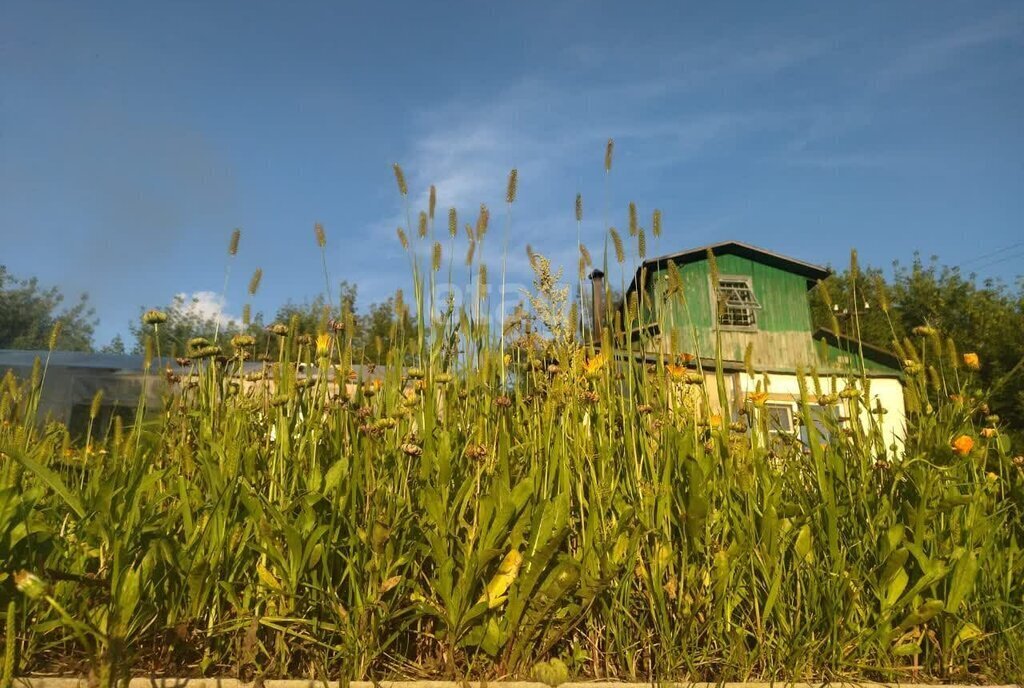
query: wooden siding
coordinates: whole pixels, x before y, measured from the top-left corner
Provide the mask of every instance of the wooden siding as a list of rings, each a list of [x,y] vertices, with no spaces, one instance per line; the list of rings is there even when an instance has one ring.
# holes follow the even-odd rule
[[[757,366],[775,369],[792,369],[817,363],[817,356],[812,337],[811,313],[807,296],[807,281],[804,277],[748,259],[732,255],[722,255],[716,257],[720,275],[750,276],[754,294],[762,308],[757,312],[757,330],[722,329],[722,356],[728,360],[743,360],[748,343],[753,345],[753,363]],[[662,334],[656,347],[667,353],[689,352],[714,357],[716,347],[709,263],[705,259],[679,267],[683,283],[684,299],[666,299],[667,271],[661,268],[652,272],[644,307],[646,323],[658,322]]]

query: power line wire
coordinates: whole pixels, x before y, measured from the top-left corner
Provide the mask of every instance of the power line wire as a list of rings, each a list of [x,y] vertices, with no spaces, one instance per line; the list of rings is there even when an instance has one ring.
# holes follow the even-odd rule
[[[1024,241],[1020,241],[1003,247],[959,263],[958,266],[961,267],[1004,253],[1015,248],[1024,246]]]

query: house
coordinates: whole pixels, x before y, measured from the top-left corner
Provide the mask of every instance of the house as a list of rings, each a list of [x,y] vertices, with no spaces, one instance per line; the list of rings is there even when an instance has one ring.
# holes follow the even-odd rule
[[[795,422],[800,397],[798,373],[816,372],[823,387],[822,396],[841,393],[850,383],[862,387],[876,418],[880,418],[886,445],[902,446],[905,418],[902,375],[898,359],[892,353],[864,344],[847,334],[814,328],[808,293],[831,272],[826,268],[733,240],[645,260],[638,268],[625,294],[624,303],[636,302],[639,320],[630,333],[630,349],[642,355],[671,361],[685,354],[690,366],[704,370],[713,413],[734,419],[758,387],[769,394],[765,405],[778,432],[799,432]],[[727,399],[720,399],[714,372],[719,339]],[[596,305],[604,295],[603,274],[596,270],[592,275]],[[813,414],[836,413],[817,405],[818,395],[813,388],[809,389]],[[594,328],[600,328],[600,308],[596,306]],[[670,276],[670,263],[674,266],[678,280]],[[865,423],[872,413],[861,410]]]

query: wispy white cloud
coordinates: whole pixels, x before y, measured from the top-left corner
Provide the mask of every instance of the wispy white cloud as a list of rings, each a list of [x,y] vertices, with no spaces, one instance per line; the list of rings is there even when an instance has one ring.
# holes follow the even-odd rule
[[[175,301],[180,302],[186,315],[193,316],[203,320],[216,322],[223,326],[227,326],[240,322],[241,318],[226,312],[227,305],[226,301],[221,295],[211,291],[195,291],[190,294],[182,292],[175,295]]]

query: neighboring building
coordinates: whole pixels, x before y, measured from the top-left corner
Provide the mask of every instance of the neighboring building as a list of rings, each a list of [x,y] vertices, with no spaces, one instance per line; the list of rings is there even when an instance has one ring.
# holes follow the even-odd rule
[[[748,398],[767,379],[768,408],[780,431],[797,431],[794,422],[799,396],[798,371],[817,372],[827,393],[843,391],[849,379],[869,379],[870,406],[887,410],[881,417],[887,444],[902,445],[905,417],[901,369],[894,355],[837,333],[813,328],[808,292],[831,273],[828,269],[738,242],[725,242],[647,260],[638,268],[625,294],[625,301],[638,300],[640,324],[631,331],[632,347],[646,356],[666,356],[670,361],[679,354],[698,355],[709,379],[708,389],[717,412],[732,419]],[[713,372],[719,335],[728,399],[719,401]],[[678,270],[680,295],[671,295],[670,260]],[[713,284],[709,253],[714,254],[718,281]],[[595,291],[604,291],[601,273],[594,272]],[[747,374],[748,363],[756,373],[753,377]],[[817,399],[812,386],[810,391],[813,402]]]
[[[149,374],[144,374],[144,360],[143,356],[62,351],[0,350],[0,379],[9,371],[22,380],[29,380],[38,359],[41,373],[45,365],[45,376],[36,418],[39,423],[58,422],[66,424],[73,439],[82,440],[89,426],[91,405],[98,392],[103,392],[99,412],[93,423],[93,436],[104,437],[115,416],[119,416],[127,423],[134,422],[143,394],[147,413],[152,414],[162,409],[167,394],[179,390],[178,385],[168,385],[165,376],[165,368],[184,379],[195,372],[190,366],[182,367],[172,360],[154,361]],[[365,382],[384,378],[386,368],[382,366],[353,365],[353,379],[345,381],[347,394],[355,394],[355,379]],[[245,361],[244,373],[255,373],[263,370],[265,364],[255,361]],[[301,376],[317,376],[317,370],[299,362],[296,367]],[[263,383],[272,392],[274,387],[273,382],[268,380],[261,382],[244,382],[247,390]],[[337,391],[334,367],[328,370],[332,391]]]
[[[66,425],[74,439],[83,436],[89,424],[90,407],[98,391],[103,391],[102,403],[93,425],[99,435],[104,435],[116,414],[128,422],[134,420],[139,401],[145,390],[147,406],[152,409],[160,408],[162,392],[164,388],[161,371],[155,369],[147,376],[143,374],[143,356],[60,351],[0,350],[0,378],[9,370],[24,381],[30,378],[37,359],[41,367],[45,364],[45,377],[37,415],[40,422],[60,422]]]

